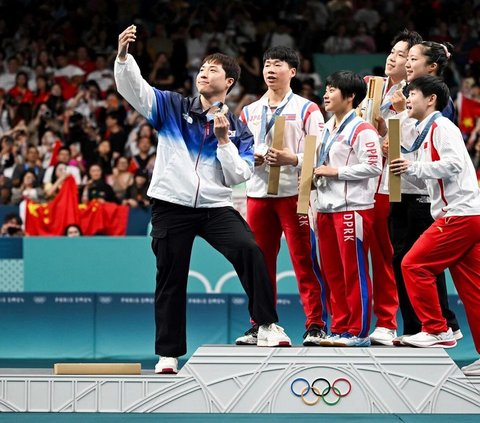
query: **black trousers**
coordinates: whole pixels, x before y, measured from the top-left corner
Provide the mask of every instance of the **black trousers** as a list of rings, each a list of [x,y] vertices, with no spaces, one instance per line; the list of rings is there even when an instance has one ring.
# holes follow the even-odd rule
[[[401,262],[406,254],[424,231],[434,222],[430,212],[430,203],[425,201],[429,197],[413,194],[402,194],[402,201],[398,203],[391,203],[390,218],[390,231],[391,239],[394,251],[393,261],[393,265],[399,298],[399,303],[404,325],[404,334],[416,334],[422,330],[421,323],[416,314],[413,308],[407,293],[401,269]],[[443,316],[447,321],[448,326],[454,331],[459,330],[459,324],[453,311],[449,308],[445,274],[437,275],[437,290]]]
[[[155,353],[162,356],[177,357],[186,354],[186,304],[187,282],[193,242],[196,236],[202,237],[232,263],[248,297],[248,310],[252,318],[259,324],[278,322],[272,286],[264,260],[263,254],[258,246],[248,225],[237,211],[231,207],[209,208],[196,208],[186,207],[154,199],[152,209],[152,249],[156,257],[155,322],[156,326]],[[227,322],[218,322],[219,326]]]

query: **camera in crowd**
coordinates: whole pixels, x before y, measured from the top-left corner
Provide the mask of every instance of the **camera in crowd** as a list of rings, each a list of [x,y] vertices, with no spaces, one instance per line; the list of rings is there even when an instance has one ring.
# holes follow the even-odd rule
[[[9,106],[18,106],[19,104],[18,100],[13,96],[11,94],[7,94],[5,97],[5,103]]]

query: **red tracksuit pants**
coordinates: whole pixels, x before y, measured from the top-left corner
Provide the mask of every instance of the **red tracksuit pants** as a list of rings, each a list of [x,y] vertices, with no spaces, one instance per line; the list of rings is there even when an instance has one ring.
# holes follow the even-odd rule
[[[312,251],[315,247],[311,240],[311,231],[308,216],[301,216],[297,214],[297,196],[279,198],[247,198],[247,221],[253,232],[257,242],[264,255],[268,271],[273,284],[275,299],[277,294],[276,283],[277,257],[280,250],[282,231],[285,235],[288,248],[293,267],[296,277],[300,296],[306,318],[306,327],[313,325],[324,327],[325,323],[322,317],[323,308],[321,298],[322,292],[320,282],[314,270],[317,265],[312,257]]]
[[[396,314],[398,310],[399,304],[397,289],[393,268],[393,248],[390,240],[389,229],[389,219],[390,207],[389,196],[385,194],[375,194],[375,200],[372,233],[370,240],[370,249],[372,266],[373,286],[373,310],[377,319],[376,326],[391,329],[397,329],[397,323]]]
[[[447,330],[447,323],[441,312],[436,285],[436,275],[449,268],[460,298],[464,305],[466,314],[476,349],[480,353],[480,215],[472,216],[454,216],[437,219],[421,236],[404,258],[402,265],[402,271],[410,300],[417,315],[422,323],[422,330],[428,333],[439,333]]]
[[[362,338],[368,336],[370,327],[372,294],[368,265],[368,242],[372,226],[373,216],[373,209],[356,211],[329,213],[318,213],[317,221],[318,227],[319,251],[322,275],[329,291],[329,301],[332,317],[331,332],[340,334],[346,332]]]

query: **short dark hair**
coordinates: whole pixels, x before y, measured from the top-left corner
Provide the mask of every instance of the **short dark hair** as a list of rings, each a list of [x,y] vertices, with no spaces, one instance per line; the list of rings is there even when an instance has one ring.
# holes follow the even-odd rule
[[[4,223],[6,223],[10,221],[11,220],[15,220],[16,224],[21,225],[22,225],[23,222],[19,214],[17,213],[9,213],[4,216]]]
[[[275,46],[277,47],[272,47],[266,50],[263,56],[263,64],[268,60],[278,60],[286,62],[290,68],[298,69],[300,61],[298,53],[294,50],[288,47],[282,46]]]
[[[450,93],[448,88],[446,84],[438,77],[431,75],[426,75],[417,78],[410,83],[407,87],[408,91],[415,90],[421,91],[424,97],[432,95],[436,95],[437,98],[435,108],[436,110],[441,111],[446,107],[449,101]]]
[[[430,41],[424,41],[418,44],[422,46],[422,54],[426,56],[428,65],[435,63],[437,64],[437,68],[436,75],[442,76],[444,71],[448,64],[448,62],[454,49],[452,43],[446,42],[441,44],[436,42]]]
[[[119,112],[115,110],[110,110],[112,111],[107,112],[106,117],[108,117],[117,121],[117,122],[120,126],[122,124],[120,114]]]
[[[58,150],[57,152],[57,156],[59,152],[62,151],[67,151],[70,156],[71,154],[70,150],[69,148],[65,146],[61,146]]]
[[[337,88],[341,91],[342,97],[345,98],[354,95],[352,106],[355,108],[363,101],[367,93],[367,86],[363,78],[356,73],[351,71],[341,70],[343,71],[338,71],[328,76],[325,83],[326,86]]]
[[[415,31],[411,31],[405,28],[403,30],[396,34],[391,43],[392,47],[399,42],[403,42],[402,41],[407,43],[409,49],[414,45],[422,43],[423,39],[419,33]]]
[[[214,53],[205,57],[202,63],[202,67],[206,63],[213,63],[221,65],[225,72],[227,78],[233,78],[234,80],[233,84],[228,88],[227,94],[231,91],[240,77],[241,70],[236,59],[221,53]]]

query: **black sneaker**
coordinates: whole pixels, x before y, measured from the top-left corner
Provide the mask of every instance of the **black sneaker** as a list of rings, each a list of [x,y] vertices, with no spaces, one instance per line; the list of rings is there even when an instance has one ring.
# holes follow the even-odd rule
[[[320,326],[312,325],[307,330],[303,336],[304,342],[303,340],[303,345],[306,346],[319,346],[322,339],[325,339],[327,335],[323,328],[318,327]]]
[[[238,337],[235,341],[236,345],[257,345],[257,338],[259,326],[255,324],[250,329],[245,332],[243,336]]]

